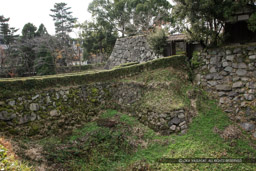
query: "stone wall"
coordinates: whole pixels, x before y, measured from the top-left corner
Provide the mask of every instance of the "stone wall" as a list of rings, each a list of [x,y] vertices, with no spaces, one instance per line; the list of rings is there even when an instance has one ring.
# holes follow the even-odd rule
[[[146,63],[129,66],[101,72],[80,74],[81,73],[58,76],[48,76],[8,79],[0,79],[0,135],[3,134],[38,136],[45,136],[52,134],[66,133],[75,128],[79,127],[97,117],[103,111],[107,109],[115,109],[121,112],[133,115],[141,122],[153,129],[164,134],[169,134],[173,132],[185,132],[191,120],[193,112],[189,106],[175,105],[175,108],[163,108],[163,106],[169,106],[171,102],[174,102],[167,92],[172,92],[172,85],[159,82],[153,84],[145,82],[133,82],[125,80],[126,78],[143,72],[161,68],[170,67],[176,70],[184,71],[184,78],[187,78],[186,58],[183,56],[174,56],[150,61]],[[159,98],[165,98],[166,105],[160,100],[161,104],[159,106]],[[123,77],[124,81],[118,81]],[[159,97],[155,98],[159,93]]]
[[[179,70],[181,65],[183,68],[186,61],[186,57],[182,55],[177,55],[173,56],[161,58],[144,63],[140,64],[135,64],[126,66],[118,67],[114,69],[110,70],[106,70],[91,72],[84,72],[68,74],[54,75],[48,76],[28,77],[20,78],[20,77],[9,79],[0,79],[0,99],[5,99],[11,97],[20,92],[25,91],[35,91],[44,89],[49,88],[47,89],[58,87],[68,86],[81,85],[90,83],[95,82],[101,82],[130,76],[138,74],[143,72],[152,70],[160,68],[172,67]]]
[[[241,126],[243,128],[248,131],[255,131],[256,111],[256,45],[250,44],[252,45],[247,45],[232,47],[227,47],[223,48],[206,50],[199,53],[199,60],[202,65],[197,71],[196,81],[198,85],[200,85],[216,96],[217,99],[219,99],[219,103],[225,110],[229,114],[230,118],[236,120]]]
[[[138,36],[122,38],[117,39],[116,43],[112,52],[112,53],[107,62],[106,67],[108,69],[112,68],[121,64],[133,62],[144,62],[158,58],[160,56],[155,54],[149,46],[147,42],[147,40],[146,36],[142,35],[143,36]]]
[[[144,84],[140,83],[128,83],[118,82],[114,83],[110,82],[99,82],[97,83],[87,84],[79,86],[56,88],[48,89],[35,92],[30,92],[28,91],[4,100],[0,100],[0,133],[16,135],[35,136],[46,136],[50,134],[59,134],[83,125],[84,123],[89,122],[100,114],[102,110],[111,109],[115,109],[121,111],[126,111],[139,119],[143,123],[155,130],[165,134],[169,134],[173,132],[179,132],[187,129],[188,119],[186,109],[177,109],[164,113],[160,113],[156,110],[146,109],[141,108],[139,101],[143,98],[145,92],[152,90]]]

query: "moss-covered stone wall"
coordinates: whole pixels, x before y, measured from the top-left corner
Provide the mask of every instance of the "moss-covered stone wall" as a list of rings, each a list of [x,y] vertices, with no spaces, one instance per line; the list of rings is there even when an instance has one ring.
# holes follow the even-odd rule
[[[169,122],[179,116],[177,124],[184,123],[185,119],[184,110],[180,109],[164,114],[158,119],[157,111],[152,112],[148,111],[142,112],[144,116],[139,116],[137,111],[132,112],[136,107],[137,102],[141,100],[145,93],[149,88],[144,84],[119,82],[118,78],[123,77],[127,77],[145,71],[170,66],[177,67],[185,64],[185,57],[181,56],[173,56],[175,57],[164,58],[145,63],[92,74],[66,76],[60,77],[41,77],[21,79],[0,80],[1,91],[0,108],[0,133],[16,135],[37,136],[46,136],[50,134],[57,134],[62,133],[83,125],[83,123],[90,121],[99,115],[101,111],[110,108],[119,110],[126,109],[137,116],[142,122],[157,130],[163,130],[170,133],[170,128],[174,123]]]
[[[139,64],[132,65],[130,66],[120,67],[110,70],[104,70],[95,72],[77,73],[57,75],[45,76],[29,77],[9,79],[0,79],[0,99],[10,98],[18,93],[25,91],[25,92],[30,91],[35,91],[48,88],[53,88],[67,86],[74,86],[96,82],[101,82],[114,79],[115,78],[121,78],[133,75],[149,70],[171,66],[178,67],[180,63],[184,64],[186,57],[177,55],[177,56],[166,57]]]

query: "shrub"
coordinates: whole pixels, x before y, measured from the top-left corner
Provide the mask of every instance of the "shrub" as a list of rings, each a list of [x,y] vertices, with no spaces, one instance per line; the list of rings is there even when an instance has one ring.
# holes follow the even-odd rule
[[[198,51],[194,51],[193,54],[191,61],[191,67],[192,69],[196,69],[201,66],[203,61],[201,59],[200,61],[199,52]]]
[[[50,53],[46,51],[47,52],[40,52],[40,54],[36,60],[35,61],[35,65],[34,65],[36,73],[38,74],[36,75],[51,75],[56,73],[55,71],[55,67],[54,58]]]
[[[163,55],[164,55],[164,51],[166,46],[167,46],[167,34],[165,30],[161,28],[156,28],[153,32],[149,34],[147,38],[148,40],[148,42],[150,46],[156,54]]]
[[[251,15],[248,21],[248,27],[251,31],[255,32],[256,30],[256,13],[255,13]]]

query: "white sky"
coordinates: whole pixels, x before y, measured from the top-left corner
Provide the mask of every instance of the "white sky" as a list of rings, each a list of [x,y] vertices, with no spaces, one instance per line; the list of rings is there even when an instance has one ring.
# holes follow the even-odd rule
[[[43,23],[47,29],[50,34],[55,34],[55,30],[54,23],[52,19],[53,18],[48,15],[51,14],[50,8],[51,9],[53,9],[55,3],[63,2],[67,3],[67,6],[70,7],[74,17],[78,18],[78,22],[81,23],[85,21],[86,20],[90,20],[91,16],[87,11],[89,3],[90,3],[94,0],[0,0],[0,15],[2,15],[7,18],[7,17],[11,18],[9,22],[11,27],[19,28],[20,29],[18,33],[20,34],[22,29],[25,24],[29,22],[33,24],[38,28],[41,23]],[[70,36],[74,37],[77,37],[75,32]]]

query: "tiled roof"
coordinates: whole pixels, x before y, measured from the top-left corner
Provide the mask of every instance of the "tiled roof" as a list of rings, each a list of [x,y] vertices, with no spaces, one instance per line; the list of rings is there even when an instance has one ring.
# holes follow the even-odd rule
[[[187,40],[187,36],[184,34],[177,34],[175,35],[170,35],[167,39],[168,42],[173,41],[182,41]]]

